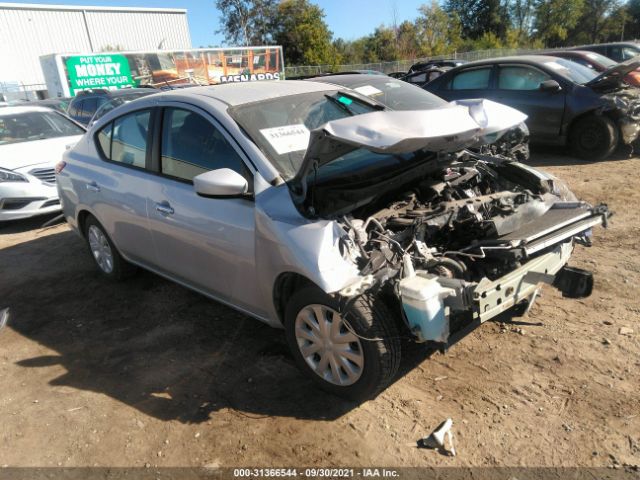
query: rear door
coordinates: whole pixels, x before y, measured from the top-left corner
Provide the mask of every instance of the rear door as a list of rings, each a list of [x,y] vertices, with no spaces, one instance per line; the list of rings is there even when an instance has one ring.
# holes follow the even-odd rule
[[[207,113],[195,107],[178,103],[165,104],[159,113],[160,123],[156,133],[156,151],[154,158],[157,174],[147,205],[149,221],[156,252],[156,264],[162,272],[192,287],[257,314],[254,305],[258,297],[255,279],[254,230],[254,202],[252,196],[240,198],[204,198],[195,193],[192,179],[200,173],[228,167],[246,177],[251,191],[253,187],[253,171],[244,154],[225,130]]]
[[[147,225],[147,198],[151,182],[156,178],[147,168],[150,162],[152,109],[142,109],[122,115],[103,127],[94,136],[101,159],[93,164],[91,169],[86,169],[77,181],[83,183],[76,185],[75,189],[81,197],[82,203],[88,204],[120,251],[128,258],[138,263],[148,266],[152,265],[155,259],[151,235]]]
[[[528,118],[526,122],[534,140],[550,141],[559,138],[565,106],[566,87],[557,92],[543,91],[540,88],[541,83],[548,80],[554,80],[551,75],[534,66],[523,64],[506,64],[498,66],[495,88],[495,93],[492,98],[499,102],[514,108],[526,114]]]

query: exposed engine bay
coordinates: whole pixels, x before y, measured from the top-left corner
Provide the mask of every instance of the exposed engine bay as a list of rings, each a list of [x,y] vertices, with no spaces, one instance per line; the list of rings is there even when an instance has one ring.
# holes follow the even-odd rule
[[[345,232],[340,246],[342,254],[357,264],[364,280],[359,285],[340,293],[347,296],[374,286],[392,285],[397,292],[403,278],[411,276],[417,271],[425,278],[436,279],[443,289],[451,289],[448,303],[455,318],[455,309],[467,316],[475,309],[475,316],[481,318],[488,308],[495,310],[496,305],[486,306],[479,312],[474,300],[487,295],[477,289],[492,282],[503,282],[505,276],[524,268],[534,259],[548,254],[551,263],[556,262],[558,266],[553,272],[549,264],[539,268],[540,275],[554,275],[566,262],[575,241],[589,246],[590,227],[606,222],[608,211],[604,204],[595,208],[576,200],[572,193],[558,180],[519,163],[503,159],[463,153],[455,155],[447,165],[428,174],[410,188],[400,192],[388,203],[374,202],[337,219]],[[525,284],[520,281],[519,286],[506,288],[507,297],[497,299],[498,306],[511,295],[516,303],[524,297],[514,290]],[[573,291],[574,296],[589,295],[591,287],[583,285],[581,292]],[[555,282],[555,278],[540,277],[530,285],[543,281]],[[559,255],[558,259],[551,257],[549,251]],[[497,291],[506,291],[497,283]],[[532,273],[523,269],[523,275]],[[557,263],[562,256],[564,263]]]
[[[525,162],[529,160],[530,156],[529,142],[530,136],[528,128],[524,122],[519,125],[515,126],[503,135],[495,142],[481,146],[477,150],[480,154],[506,157],[519,162]]]

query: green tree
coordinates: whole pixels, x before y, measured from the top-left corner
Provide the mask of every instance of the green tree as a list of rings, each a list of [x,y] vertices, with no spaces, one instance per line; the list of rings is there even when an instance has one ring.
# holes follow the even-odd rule
[[[441,55],[456,50],[460,43],[461,37],[461,25],[457,13],[453,12],[449,13],[445,12],[440,6],[436,0],[432,0],[430,4],[425,4],[419,7],[419,15],[416,21],[416,26],[418,30],[421,43],[421,50],[422,54],[427,56],[434,55]]]
[[[551,47],[563,46],[568,36],[570,30],[576,27],[583,11],[584,5],[584,0],[536,0],[535,9],[535,13],[534,28],[536,35],[546,46]]]
[[[273,39],[277,45],[282,45],[286,60],[290,65],[310,65],[333,64],[338,53],[332,44],[332,34],[324,20],[325,12],[318,6],[313,4],[308,0],[282,0],[278,6],[273,25]]]
[[[418,57],[421,53],[421,41],[419,29],[416,22],[412,22],[405,20],[396,28],[396,42],[398,59],[409,59]]]
[[[573,44],[577,44],[594,43],[603,41],[607,35],[607,29],[611,26],[609,22],[612,14],[619,6],[618,0],[584,0],[584,4],[582,13],[575,27],[568,32],[568,43]]]
[[[509,14],[506,3],[504,4],[499,0],[445,0],[444,9],[450,16],[457,16],[460,23],[463,38],[478,39],[488,32],[492,33],[500,39],[504,39],[509,25]]]
[[[604,29],[603,37],[604,41],[621,41],[627,39],[637,39],[640,35],[640,30],[636,27],[635,31],[630,24],[631,18],[632,18],[629,12],[629,4],[619,4],[611,13],[607,19],[606,25]]]
[[[624,30],[623,34],[625,39],[633,39],[640,38],[640,0],[629,0],[626,6],[626,15],[626,20],[624,24]]]
[[[251,45],[265,45],[272,44],[272,38],[271,34],[277,7],[277,0],[216,0],[216,7],[220,11],[222,19],[222,27],[216,32],[224,34],[227,44],[246,46]]]
[[[509,14],[512,26],[512,31],[507,33],[508,38],[510,35],[509,44],[514,41],[518,44],[524,43],[529,37],[531,32],[531,28],[534,16],[534,0],[513,0],[509,5]]]
[[[364,63],[365,59],[365,53],[367,37],[362,37],[352,41],[347,41],[341,38],[336,39],[333,43],[333,47],[336,53],[336,56],[340,57],[342,63],[347,64]]]
[[[396,35],[392,28],[381,26],[376,28],[373,34],[367,37],[365,44],[365,58],[367,62],[380,62],[397,60],[398,52],[396,48]]]

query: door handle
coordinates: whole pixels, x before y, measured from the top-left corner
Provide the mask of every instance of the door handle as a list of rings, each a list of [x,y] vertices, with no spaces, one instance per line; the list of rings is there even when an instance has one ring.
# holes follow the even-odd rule
[[[163,215],[170,215],[174,214],[174,209],[167,203],[159,203],[155,205],[156,212],[157,211]]]
[[[93,192],[100,192],[100,188],[94,180],[86,185],[86,189]]]

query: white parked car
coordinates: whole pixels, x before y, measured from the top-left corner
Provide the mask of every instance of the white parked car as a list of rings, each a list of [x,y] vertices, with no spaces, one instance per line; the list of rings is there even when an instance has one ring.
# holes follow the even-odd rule
[[[57,211],[61,209],[56,187],[55,166],[68,146],[76,143],[86,131],[83,127],[61,113],[45,107],[19,106],[21,107],[5,107],[0,110],[0,222],[25,218]]]

